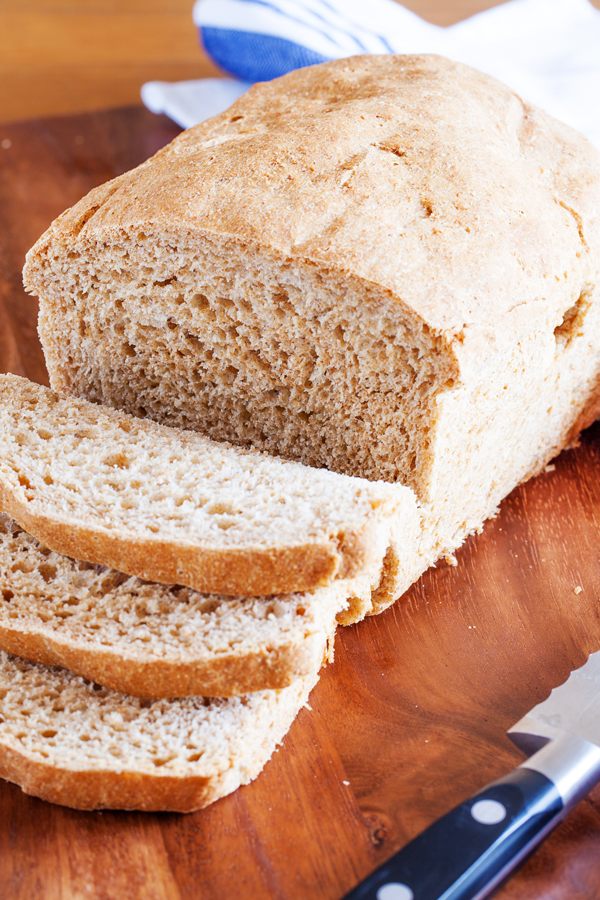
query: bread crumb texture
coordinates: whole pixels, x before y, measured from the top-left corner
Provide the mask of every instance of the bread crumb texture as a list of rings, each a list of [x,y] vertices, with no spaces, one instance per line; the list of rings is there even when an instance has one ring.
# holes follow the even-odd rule
[[[410,489],[313,469],[261,453],[220,444],[202,436],[139,419],[80,400],[64,398],[25,379],[0,375],[0,496],[4,509],[49,547],[82,559],[108,564],[129,573],[154,580],[181,583],[205,591],[247,595],[311,589],[343,577],[366,576],[375,589],[381,580],[384,561],[400,519],[405,519],[405,542],[414,544],[420,520],[415,499]]]
[[[153,698],[196,695],[228,696],[284,686],[317,670],[329,650],[329,643],[335,631],[336,615],[347,608],[347,586],[341,584],[307,593],[247,599],[201,594],[185,587],[146,582],[109,568],[75,560],[50,551],[0,513],[0,648],[42,663],[62,665],[105,686],[136,695]]]
[[[60,668],[40,666],[0,652],[0,776],[19,784],[25,792],[56,803],[82,809],[107,808],[191,811],[205,806],[257,776],[303,706],[316,679],[315,675],[280,691],[267,691],[230,699],[143,700],[109,690]]]

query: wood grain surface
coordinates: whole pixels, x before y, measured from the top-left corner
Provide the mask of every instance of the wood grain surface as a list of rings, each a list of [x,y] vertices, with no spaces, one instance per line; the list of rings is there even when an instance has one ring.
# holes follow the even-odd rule
[[[177,900],[255,898],[282,900],[335,900],[433,820],[480,787],[523,761],[504,731],[600,646],[600,426],[592,427],[578,448],[562,454],[553,470],[517,489],[480,536],[469,540],[457,555],[459,566],[433,569],[384,615],[338,632],[335,657],[283,744],[257,781],[196,814],[81,813],[29,798],[15,786],[0,782],[0,896],[5,900]],[[137,108],[0,126],[0,369],[48,381],[36,332],[36,301],[24,294],[19,277],[25,252],[53,217],[95,185],[140,162],[175,135],[175,125]],[[600,897],[600,789],[594,790],[500,892],[501,900],[593,900]]]
[[[139,102],[141,84],[151,80],[178,81],[221,74],[199,46],[198,36],[192,20],[193,0],[0,0],[0,121],[16,120],[28,117],[114,107]]]

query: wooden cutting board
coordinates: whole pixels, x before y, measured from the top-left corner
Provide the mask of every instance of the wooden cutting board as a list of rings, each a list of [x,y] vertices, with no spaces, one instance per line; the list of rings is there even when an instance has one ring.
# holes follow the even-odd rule
[[[554,469],[519,488],[504,502],[499,516],[457,553],[458,566],[432,569],[387,613],[338,632],[335,663],[329,666],[283,744],[257,781],[209,808],[191,815],[72,811],[28,797],[12,784],[0,783],[0,896],[6,900],[81,900],[143,900],[261,898],[280,900],[336,900],[425,826],[480,787],[523,761],[504,732],[600,645],[600,426],[592,427],[578,448],[561,454]],[[23,292],[20,275],[24,254],[53,218],[93,187],[142,161],[177,134],[177,126],[137,108],[0,126],[0,369],[48,383],[36,329],[36,301]],[[600,897],[600,789],[594,790],[498,895],[505,900],[565,900]]]

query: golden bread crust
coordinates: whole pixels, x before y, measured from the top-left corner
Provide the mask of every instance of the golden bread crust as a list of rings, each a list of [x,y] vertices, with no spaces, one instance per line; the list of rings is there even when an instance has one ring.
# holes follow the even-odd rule
[[[526,334],[539,319],[539,302],[542,296],[550,314],[564,304],[564,281],[583,280],[600,253],[600,162],[597,150],[581,135],[532,106],[489,76],[437,56],[362,56],[301,69],[272,82],[255,86],[227,111],[187,131],[143,165],[91,193],[56,222],[31,251],[25,275],[35,291],[41,286],[34,270],[53,242],[72,244],[111,240],[121,233],[144,235],[144,228],[169,234],[222,236],[247,246],[258,245],[280,255],[314,261],[321,267],[382,286],[407,313],[441,335],[452,345],[466,371],[519,332]]]

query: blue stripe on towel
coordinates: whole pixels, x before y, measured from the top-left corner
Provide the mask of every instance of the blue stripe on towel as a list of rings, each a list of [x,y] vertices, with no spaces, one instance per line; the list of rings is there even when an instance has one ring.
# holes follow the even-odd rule
[[[226,71],[245,81],[252,82],[270,80],[302,67],[326,62],[330,59],[303,46],[282,38],[269,35],[209,27],[204,27],[198,31],[207,53]]]
[[[336,40],[335,31],[343,33],[355,43],[359,53],[367,53],[367,49],[361,41],[358,34],[346,27],[340,27],[339,23],[334,27],[325,16],[313,8],[303,10],[305,16],[291,15],[289,9],[284,10],[275,2],[268,0],[239,0],[253,6],[264,6],[283,16],[287,21],[296,22],[302,25],[311,27],[314,31],[319,32],[332,41]],[[325,9],[330,9],[335,15],[340,16],[339,12],[330,4],[317,0]],[[303,4],[298,4],[301,9]],[[345,20],[342,15],[342,22]]]

